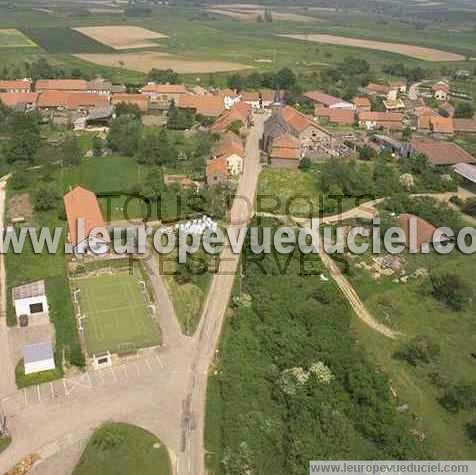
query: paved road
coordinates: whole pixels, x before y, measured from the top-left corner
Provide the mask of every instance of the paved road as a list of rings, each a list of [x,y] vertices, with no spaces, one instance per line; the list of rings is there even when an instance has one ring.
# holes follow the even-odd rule
[[[200,324],[193,338],[183,336],[175,317],[174,309],[166,292],[163,280],[157,270],[155,260],[147,260],[146,264],[156,296],[160,303],[159,310],[164,345],[159,350],[150,350],[113,368],[87,372],[78,376],[17,391],[6,388],[0,399],[1,407],[8,416],[13,441],[10,447],[0,455],[0,473],[4,473],[15,463],[31,453],[39,453],[44,461],[34,471],[48,473],[48,462],[57,472],[64,462],[66,472],[71,453],[78,453],[77,446],[85,441],[95,427],[107,420],[118,420],[139,425],[158,435],[167,446],[176,462],[175,470],[177,474],[204,474],[204,450],[203,441],[208,368],[214,357],[239,258],[226,248],[223,252],[218,274],[213,279]],[[231,230],[236,231],[250,219],[259,170],[259,158],[258,141],[262,133],[263,117],[258,117],[247,141],[247,154],[245,167],[231,212]],[[8,343],[0,351],[7,351]]]

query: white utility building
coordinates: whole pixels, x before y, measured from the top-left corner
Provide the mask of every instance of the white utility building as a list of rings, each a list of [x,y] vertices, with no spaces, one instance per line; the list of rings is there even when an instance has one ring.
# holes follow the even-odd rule
[[[24,367],[26,375],[41,372],[41,371],[54,370],[55,368],[54,354],[52,344],[49,342],[42,342],[24,346],[23,351]]]
[[[17,318],[23,315],[31,316],[32,315],[44,315],[48,313],[48,306],[45,288],[45,282],[42,280],[30,283],[14,288],[12,292],[13,296],[13,301]]]

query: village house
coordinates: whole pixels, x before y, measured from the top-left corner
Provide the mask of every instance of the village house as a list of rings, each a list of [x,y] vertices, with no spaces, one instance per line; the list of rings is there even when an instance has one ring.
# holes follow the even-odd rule
[[[300,162],[301,156],[299,140],[295,137],[289,134],[285,134],[276,138],[273,142],[270,154],[270,160],[271,168],[290,168],[294,169],[298,168]]]
[[[439,101],[447,101],[449,96],[449,92],[450,90],[449,85],[445,82],[440,81],[436,84],[432,86],[432,91],[435,99]]]
[[[367,93],[372,96],[383,97],[387,97],[392,88],[386,85],[382,84],[373,83],[369,83],[366,88]]]
[[[476,119],[455,119],[453,120],[454,124],[454,130],[456,134],[461,135],[467,135],[476,134]]]
[[[228,88],[220,90],[220,89],[217,90],[212,94],[223,98],[225,109],[229,109],[240,102],[241,100],[241,95],[232,89]]]
[[[404,102],[398,97],[398,89],[393,89],[388,92],[386,99],[383,102],[387,112],[395,112],[404,111],[406,107]]]
[[[27,326],[29,321],[32,316],[35,317],[48,315],[48,305],[44,280],[33,282],[13,288],[12,293],[12,299],[15,310],[15,314],[20,321],[21,326]],[[26,318],[26,323],[21,321],[21,320]]]
[[[345,109],[354,110],[355,108],[354,104],[337,97],[332,96],[325,93],[322,91],[316,90],[314,91],[308,91],[304,93],[304,97],[308,99],[314,103],[321,106],[327,107],[333,109]]]
[[[88,85],[87,81],[80,79],[41,79],[36,81],[35,86],[35,91],[39,93],[50,91],[77,92],[88,92]]]
[[[400,113],[390,112],[364,112],[359,115],[359,125],[366,128],[368,130],[380,129],[393,130],[399,130],[403,129],[403,121],[404,115]]]
[[[218,159],[209,160],[207,161],[206,174],[206,179],[209,186],[219,185],[223,185],[227,183],[229,177],[227,165],[227,162],[225,158],[216,158]]]
[[[182,109],[188,109],[204,117],[215,118],[221,115],[225,110],[225,106],[223,97],[211,95],[198,95],[186,94],[180,96],[176,106]]]
[[[118,104],[122,103],[130,105],[136,105],[142,113],[147,113],[149,109],[149,105],[150,99],[148,96],[140,94],[129,94],[125,93],[123,94],[113,94],[111,97],[111,103],[114,107]]]
[[[112,92],[112,82],[99,78],[91,81],[88,81],[87,86],[87,91],[90,93],[100,95],[110,96]]]
[[[32,344],[26,345],[23,348],[23,358],[25,375],[27,375],[55,369],[55,365],[53,347],[51,342],[40,342]]]
[[[25,92],[15,93],[12,92],[8,93],[0,93],[0,102],[6,106],[16,110],[23,111],[27,111],[35,109],[37,105],[38,98],[38,94],[34,92]]]
[[[31,92],[31,82],[28,80],[0,80],[0,93],[27,93]]]
[[[37,105],[40,110],[63,109],[70,111],[88,111],[97,108],[107,107],[109,104],[109,97],[84,92],[78,92],[56,91],[51,90],[40,94],[38,100]]]
[[[421,252],[424,245],[429,246],[448,241],[448,237],[444,236],[437,238],[434,234],[437,228],[425,220],[415,215],[405,213],[400,215],[398,219],[400,228],[403,232],[405,241],[404,242],[405,246],[412,252]]]
[[[108,246],[110,240],[96,196],[94,193],[77,185],[74,189],[64,195],[64,204],[67,218],[69,234],[68,235],[69,241],[72,245],[74,254],[78,257],[86,255],[92,256],[105,255],[108,251]],[[92,231],[96,229],[100,231],[93,234]]]
[[[396,80],[390,82],[390,88],[393,89],[397,90],[400,93],[405,94],[407,91],[407,82],[404,80]]]
[[[256,110],[272,107],[274,104],[278,105],[282,103],[283,97],[283,93],[269,89],[260,89],[256,91],[242,91],[241,96],[241,100],[246,103],[252,106],[253,109]]]
[[[188,92],[184,85],[178,84],[158,84],[151,82],[144,86],[140,91],[143,94],[149,97],[151,102],[151,106],[153,105],[160,109],[164,110],[169,108],[172,102],[178,104],[181,96],[189,93]]]
[[[348,109],[334,109],[320,106],[316,106],[315,110],[315,114],[319,119],[323,119],[331,124],[343,126],[350,126],[354,124],[355,120],[355,111]]]
[[[451,117],[446,118],[436,114],[430,115],[423,115],[418,117],[418,121],[417,126],[419,131],[430,133],[446,135],[453,135],[455,131],[454,126],[454,121]]]
[[[420,153],[426,156],[431,164],[437,166],[447,166],[462,163],[475,163],[476,159],[461,147],[453,142],[449,142],[427,138],[416,137],[411,140],[412,154]]]
[[[227,168],[229,175],[234,176],[240,175],[243,171],[244,164],[245,152],[241,139],[232,132],[230,131],[224,135],[222,140],[216,147],[214,151],[215,159],[225,158],[227,163]]]
[[[352,101],[355,106],[357,113],[366,112],[370,112],[371,110],[371,102],[369,98],[362,96],[357,96],[359,97],[354,97]]]
[[[282,135],[289,134],[294,136],[299,141],[301,156],[304,156],[310,152],[322,151],[324,153],[331,153],[334,142],[332,134],[323,127],[313,120],[289,106],[285,106],[275,111],[265,122],[262,143],[263,150],[270,153],[273,145],[273,141]]]
[[[215,122],[211,127],[211,131],[218,133],[222,133],[226,132],[229,127],[234,123],[241,123],[243,128],[247,128],[250,126],[252,119],[252,111],[251,106],[243,102],[239,102],[233,106],[228,110],[221,114]]]

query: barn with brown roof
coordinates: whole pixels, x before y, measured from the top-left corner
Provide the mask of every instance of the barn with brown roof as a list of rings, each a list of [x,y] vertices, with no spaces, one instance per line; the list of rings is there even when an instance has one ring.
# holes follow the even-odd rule
[[[36,81],[35,86],[35,91],[38,92],[52,91],[81,92],[88,92],[88,85],[87,81],[80,79],[41,79]]]
[[[440,141],[427,138],[412,138],[411,143],[414,153],[424,154],[433,165],[440,166],[454,165],[458,163],[475,163],[476,159],[461,147],[453,142]]]
[[[398,219],[400,228],[403,231],[405,239],[405,246],[412,252],[421,252],[424,245],[433,245],[448,241],[447,237],[441,237],[437,238],[434,234],[437,228],[427,221],[417,216],[410,214],[401,214]]]
[[[0,80],[0,93],[29,93],[31,90],[31,82],[27,80]]]
[[[93,192],[77,185],[74,189],[64,195],[64,204],[67,218],[69,234],[68,238],[73,247],[74,254],[78,256],[89,255],[103,255],[107,253],[110,240],[109,234],[106,229],[103,217],[96,196]],[[92,235],[92,232],[95,228],[99,228],[100,232]]]
[[[140,111],[144,113],[147,113],[149,109],[149,105],[150,99],[148,96],[140,94],[129,94],[125,93],[123,94],[113,94],[111,98],[111,104],[115,105],[123,103],[130,105],[137,105]]]
[[[289,134],[286,134],[274,139],[270,155],[271,168],[298,168],[301,156],[299,142],[297,138]]]
[[[180,96],[177,105],[180,108],[185,109],[189,109],[196,113],[205,117],[217,117],[225,111],[224,98],[220,96],[208,95],[196,95],[186,94]]]

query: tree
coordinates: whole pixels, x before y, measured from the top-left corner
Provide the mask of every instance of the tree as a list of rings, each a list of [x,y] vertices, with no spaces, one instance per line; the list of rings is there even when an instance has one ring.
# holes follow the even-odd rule
[[[476,198],[469,198],[464,202],[463,209],[464,213],[468,214],[471,216],[476,217]]]
[[[48,211],[56,208],[58,204],[60,196],[55,184],[50,184],[41,186],[36,192],[34,196],[34,206],[37,211]]]
[[[11,114],[8,123],[8,130],[10,137],[6,145],[5,152],[5,156],[8,162],[12,163],[20,161],[32,162],[36,155],[39,149],[41,141],[39,128],[36,115],[32,114],[25,114],[20,112]]]
[[[267,9],[265,9],[264,12],[264,18],[263,16],[264,22],[268,23],[272,23],[273,19],[271,10]]]
[[[122,116],[123,115],[127,115],[140,119],[141,115],[141,111],[138,105],[137,104],[133,104],[122,102],[121,102],[117,104],[116,103],[114,111],[115,110],[116,117]]]
[[[473,294],[472,289],[462,278],[459,274],[447,272],[436,274],[431,274],[430,279],[432,287],[432,294],[436,299],[445,304],[453,310],[458,311],[462,310],[471,300]]]
[[[243,123],[241,120],[236,120],[227,126],[227,131],[230,131],[237,135],[239,135],[242,128],[244,124]]]
[[[143,183],[141,191],[141,195],[146,198],[157,201],[160,197],[161,193],[164,191],[165,187],[163,176],[163,174],[160,168],[152,168],[148,173]]]
[[[297,81],[296,75],[294,73],[290,68],[285,67],[278,71],[275,76],[274,83],[274,88],[285,89],[289,89],[295,85]]]
[[[376,156],[376,152],[369,146],[367,145],[363,145],[359,150],[359,159],[361,160],[368,161],[375,157]]]
[[[113,120],[107,137],[108,146],[114,151],[127,156],[132,156],[136,154],[138,150],[142,131],[142,125],[140,121],[130,116],[121,116]]]
[[[448,388],[444,396],[439,400],[442,406],[449,411],[455,413],[463,409],[471,409],[476,407],[476,388],[473,384],[461,383],[452,385]]]
[[[456,105],[455,110],[454,118],[473,118],[475,112],[474,109],[473,105],[469,102],[460,102]]]
[[[181,82],[180,75],[171,69],[161,70],[154,68],[146,75],[146,82],[154,82],[160,84],[177,84]]]
[[[194,118],[193,112],[187,109],[183,110],[177,108],[174,101],[172,101],[169,107],[167,119],[167,128],[175,130],[183,130],[191,128],[193,124]]]
[[[472,442],[476,443],[476,419],[473,419],[473,420],[467,423],[466,426],[466,432],[468,436]]]
[[[420,335],[413,338],[407,343],[403,345],[401,349],[397,352],[395,356],[406,361],[412,365],[417,366],[420,364],[427,364],[436,360],[440,353],[440,344],[433,342],[428,336]]]
[[[92,139],[92,147],[93,155],[94,157],[98,157],[102,156],[103,148],[104,144],[102,139],[99,135],[95,134]]]
[[[236,73],[228,77],[227,83],[229,88],[230,88],[234,90],[240,91],[242,90],[244,85],[244,81],[242,76]]]
[[[75,134],[69,134],[64,140],[62,145],[63,157],[63,163],[67,166],[76,166],[80,164],[83,155],[79,141]]]

